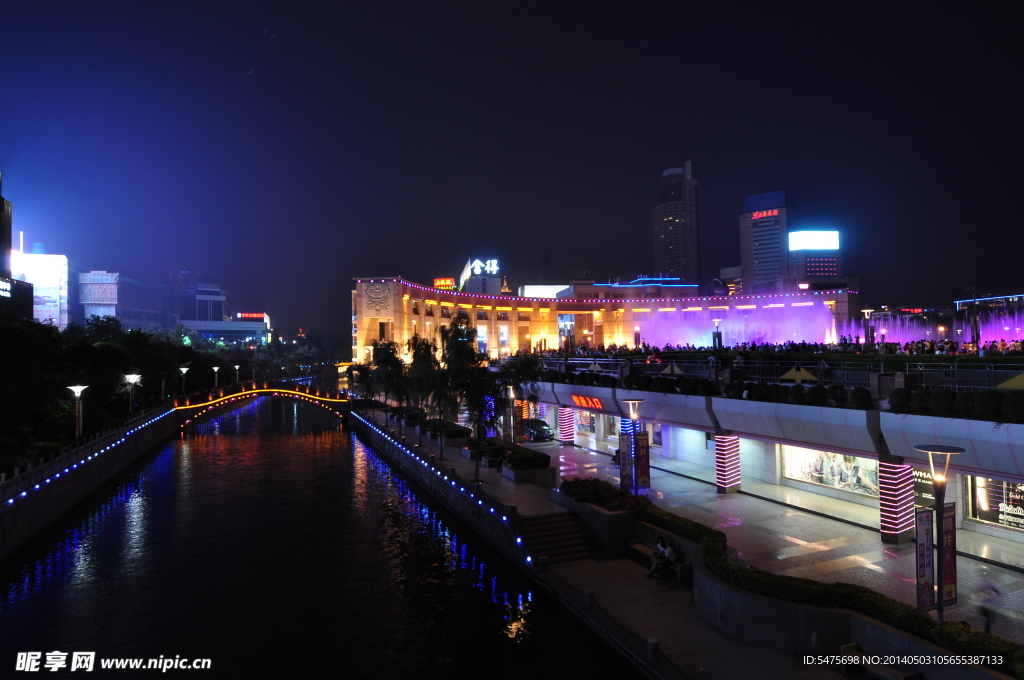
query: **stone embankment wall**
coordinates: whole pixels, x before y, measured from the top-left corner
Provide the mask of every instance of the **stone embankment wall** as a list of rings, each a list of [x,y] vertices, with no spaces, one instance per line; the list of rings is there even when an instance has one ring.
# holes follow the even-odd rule
[[[458,478],[440,464],[432,468],[429,458],[421,458],[412,453],[412,447],[403,447],[392,432],[385,432],[352,411],[348,422],[364,440],[455,514],[481,537],[513,564],[525,571],[529,571],[528,557],[521,548],[513,524],[515,517],[510,514],[510,508],[497,503],[474,488],[471,481]]]
[[[0,480],[0,561],[5,559],[91,495],[137,459],[177,434],[178,422],[172,409],[165,407],[137,417],[120,428],[103,433],[87,443],[7,479]]]

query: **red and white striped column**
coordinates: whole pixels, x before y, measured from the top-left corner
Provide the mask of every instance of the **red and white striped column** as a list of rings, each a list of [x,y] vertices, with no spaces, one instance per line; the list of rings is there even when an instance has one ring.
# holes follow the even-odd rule
[[[915,518],[914,512],[913,467],[907,464],[880,462],[878,467],[879,483],[879,503],[881,539],[887,543],[903,543],[909,541],[913,533]]]
[[[716,476],[716,485],[718,493],[732,493],[741,490],[741,472],[739,438],[738,436],[726,434],[715,434]]]
[[[558,407],[557,415],[558,419],[558,440],[564,445],[573,445],[575,438],[575,426],[574,409],[567,407]]]

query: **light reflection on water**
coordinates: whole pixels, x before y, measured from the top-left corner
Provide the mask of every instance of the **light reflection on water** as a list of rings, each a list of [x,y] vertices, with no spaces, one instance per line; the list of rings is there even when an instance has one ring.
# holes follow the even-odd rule
[[[17,650],[95,650],[99,656],[199,655],[232,672],[208,677],[475,677],[485,667],[490,677],[510,677],[536,668],[557,669],[550,659],[561,658],[567,672],[615,668],[621,677],[635,677],[630,669],[551,601],[537,602],[529,581],[354,437],[337,429],[336,420],[319,408],[304,403],[263,398],[198,426],[194,435],[165,446],[0,567],[0,664],[7,663]]]

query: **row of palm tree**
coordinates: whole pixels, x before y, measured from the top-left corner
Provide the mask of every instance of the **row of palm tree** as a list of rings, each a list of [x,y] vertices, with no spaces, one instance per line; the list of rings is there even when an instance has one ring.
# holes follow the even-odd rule
[[[397,343],[385,341],[374,343],[369,364],[357,364],[352,367],[354,388],[365,398],[382,397],[384,402],[398,407],[415,406],[424,409],[429,415],[442,421],[454,422],[461,411],[466,413],[466,425],[476,432],[477,463],[488,429],[495,427],[499,416],[514,400],[537,401],[537,384],[542,366],[535,356],[524,355],[513,357],[498,367],[491,368],[485,355],[478,353],[476,347],[476,331],[465,318],[456,318],[438,329],[438,342],[431,338],[415,335],[406,342],[407,364],[400,354],[402,348]],[[440,427],[439,450],[443,456],[444,428]],[[401,437],[401,418],[397,418]],[[422,446],[422,427],[419,441]]]

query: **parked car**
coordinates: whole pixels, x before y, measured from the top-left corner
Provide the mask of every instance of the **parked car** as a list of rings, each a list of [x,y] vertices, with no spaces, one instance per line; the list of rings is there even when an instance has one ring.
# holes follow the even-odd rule
[[[526,439],[530,441],[552,441],[554,438],[554,433],[546,422],[540,419],[527,419],[523,421],[523,434]]]

